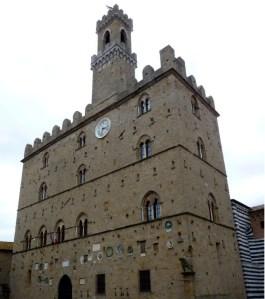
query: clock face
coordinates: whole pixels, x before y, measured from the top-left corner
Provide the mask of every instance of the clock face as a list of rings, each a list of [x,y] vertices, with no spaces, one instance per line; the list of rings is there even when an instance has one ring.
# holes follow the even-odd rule
[[[98,138],[102,138],[106,136],[109,132],[111,128],[111,122],[109,118],[104,118],[100,120],[96,126],[95,131],[95,136]]]

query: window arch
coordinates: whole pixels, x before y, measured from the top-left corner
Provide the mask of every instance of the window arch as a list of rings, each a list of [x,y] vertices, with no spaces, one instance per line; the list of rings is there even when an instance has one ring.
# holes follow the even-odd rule
[[[78,180],[78,184],[84,184],[86,181],[86,174],[87,170],[85,165],[82,164],[78,169],[78,175],[77,173]]]
[[[64,242],[65,238],[65,226],[63,221],[61,220],[59,220],[56,225],[55,228],[55,243],[59,243]]]
[[[155,219],[159,219],[161,216],[161,202],[159,196],[156,192],[150,191],[145,195],[143,200],[142,203],[142,220],[145,221],[150,221]]]
[[[42,226],[39,231],[39,246],[42,247],[47,245],[47,230],[45,226]]]
[[[195,96],[192,96],[191,98],[191,102],[192,112],[195,116],[200,117],[200,111],[199,107],[198,102]]]
[[[110,31],[108,30],[104,33],[103,42],[103,49],[104,49],[106,45],[110,43]]]
[[[43,168],[44,168],[48,167],[49,155],[49,153],[47,152],[43,155],[42,162],[43,166],[42,164]]]
[[[197,141],[197,149],[198,155],[202,160],[206,160],[206,155],[205,146],[203,140],[199,137]]]
[[[84,132],[81,132],[78,137],[78,147],[81,148],[85,146],[86,144],[86,136]]]
[[[218,219],[218,210],[215,197],[214,197],[212,193],[210,193],[208,197],[208,204],[209,214],[209,218],[211,222],[216,222]]]
[[[27,230],[24,237],[24,250],[28,250],[31,249],[31,245],[32,237],[30,230]]]
[[[80,238],[88,235],[88,220],[86,215],[82,213],[77,219],[76,226],[77,230],[77,234]]]
[[[139,156],[140,160],[145,159],[151,156],[152,154],[152,143],[151,138],[147,136],[143,136],[140,140],[138,148]]]
[[[121,43],[122,43],[126,44],[127,42],[127,35],[124,29],[123,28],[120,32],[120,39]]]
[[[39,192],[39,200],[43,200],[47,198],[48,197],[47,190],[48,190],[47,185],[45,182],[43,182],[40,187]]]
[[[141,96],[138,103],[138,115],[141,115],[146,113],[150,111],[151,109],[151,102],[150,98],[148,94],[145,94]]]

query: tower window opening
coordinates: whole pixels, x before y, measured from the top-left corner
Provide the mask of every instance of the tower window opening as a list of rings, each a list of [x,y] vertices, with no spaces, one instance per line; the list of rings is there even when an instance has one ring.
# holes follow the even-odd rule
[[[104,45],[103,43],[104,49],[106,45],[110,43],[110,32],[107,30],[104,35],[103,42],[104,40]]]
[[[123,28],[120,33],[120,39],[121,43],[122,43],[126,44],[127,40],[127,36],[125,31]]]

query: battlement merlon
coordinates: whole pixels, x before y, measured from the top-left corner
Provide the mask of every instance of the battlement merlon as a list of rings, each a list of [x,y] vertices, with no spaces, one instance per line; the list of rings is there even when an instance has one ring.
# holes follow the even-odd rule
[[[108,12],[107,15],[104,15],[101,20],[97,21],[96,31],[97,33],[109,24],[114,18],[118,18],[119,19],[123,22],[125,26],[129,31],[133,31],[133,22],[131,18],[129,18],[127,14],[124,14],[123,10],[118,8],[120,7],[116,4],[112,7],[110,7]]]
[[[214,109],[215,109],[214,101],[212,96],[206,97],[205,89],[202,85],[198,87],[196,81],[195,76],[191,75],[187,77],[186,72],[185,61],[180,57],[176,58],[175,55],[174,49],[169,45],[167,46],[160,50],[160,54],[161,70],[165,71],[171,68],[174,68],[181,76],[198,94]]]

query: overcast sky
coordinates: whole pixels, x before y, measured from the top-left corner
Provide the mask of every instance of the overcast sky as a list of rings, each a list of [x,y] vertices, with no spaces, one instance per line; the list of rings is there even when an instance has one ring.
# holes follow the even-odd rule
[[[132,37],[132,47],[138,58],[137,80],[141,79],[143,66],[151,64],[156,70],[159,66],[159,50],[169,44],[175,49],[176,57],[180,56],[186,61],[187,75],[194,74],[198,84],[205,86],[206,94],[214,97],[216,108],[220,115],[219,124],[231,196],[247,205],[252,206],[263,203],[264,189],[264,85],[265,55],[264,38],[265,19],[264,14],[265,2],[256,0],[249,1],[239,0],[181,0],[145,1],[119,0],[118,5],[134,20],[134,31]],[[44,131],[51,131],[54,124],[61,125],[64,118],[72,118],[73,112],[78,110],[84,113],[85,106],[91,102],[91,91],[92,73],[90,69],[90,58],[96,51],[96,23],[107,11],[106,5],[113,6],[117,1],[99,0],[94,1],[84,0],[8,1],[0,0],[0,117],[0,240],[13,240],[22,168],[20,161],[23,156],[25,144],[30,143],[37,137],[41,138]]]

